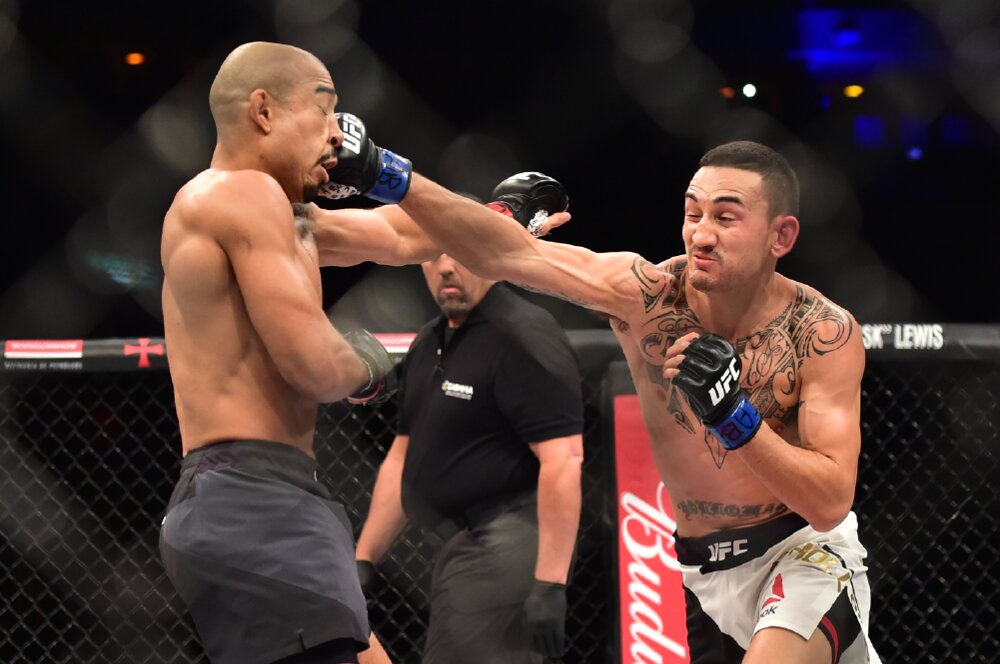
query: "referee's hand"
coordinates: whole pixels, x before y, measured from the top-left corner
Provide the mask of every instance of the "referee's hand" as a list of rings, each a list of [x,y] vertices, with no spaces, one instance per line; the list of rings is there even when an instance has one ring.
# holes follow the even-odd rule
[[[536,579],[529,595],[524,604],[528,634],[536,650],[548,658],[558,658],[563,654],[565,637],[565,622],[567,607],[565,584],[545,582]]]
[[[357,560],[356,562],[361,589],[367,603],[371,604],[374,599],[373,593],[376,574],[376,570],[375,566],[371,561],[363,560]]]

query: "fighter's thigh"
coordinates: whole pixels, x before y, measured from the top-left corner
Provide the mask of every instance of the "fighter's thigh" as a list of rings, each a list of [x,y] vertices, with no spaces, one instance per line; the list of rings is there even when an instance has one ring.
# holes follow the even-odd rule
[[[832,652],[829,642],[819,629],[815,630],[808,640],[793,631],[778,627],[770,627],[758,631],[751,640],[750,644],[742,664],[772,664],[777,661],[786,664],[831,664]]]

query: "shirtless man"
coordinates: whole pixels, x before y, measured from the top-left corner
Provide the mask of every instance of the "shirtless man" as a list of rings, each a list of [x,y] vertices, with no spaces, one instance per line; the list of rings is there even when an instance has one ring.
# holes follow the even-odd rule
[[[181,473],[162,525],[160,551],[167,573],[190,612],[210,660],[224,664],[354,662],[369,643],[367,612],[357,577],[352,531],[344,509],[317,478],[313,444],[318,404],[348,398],[360,403],[384,395],[382,373],[392,366],[388,354],[369,334],[349,334],[350,343],[333,328],[323,311],[319,267],[372,260],[388,264],[417,263],[439,253],[399,207],[328,212],[306,204],[327,181],[344,137],[334,114],[337,97],[329,71],[313,55],[290,46],[257,42],[238,47],[223,62],[209,94],[219,139],[210,167],[181,187],[164,219],[161,254],[165,275],[162,296],[165,332],[184,456]],[[362,662],[388,662],[373,636],[374,648],[362,654]]]
[[[721,145],[705,154],[685,193],[682,232],[686,253],[656,265],[631,252],[595,253],[581,247],[535,240],[526,232],[472,206],[448,205],[432,189],[411,190],[400,203],[439,246],[484,278],[507,280],[609,314],[635,383],[658,468],[678,516],[677,549],[685,587],[691,662],[720,663],[879,662],[867,634],[870,594],[853,505],[860,445],[860,384],[865,358],[857,323],[851,315],[812,288],[776,273],[776,261],[791,250],[799,233],[797,177],[785,159],[771,149],[751,141]]]

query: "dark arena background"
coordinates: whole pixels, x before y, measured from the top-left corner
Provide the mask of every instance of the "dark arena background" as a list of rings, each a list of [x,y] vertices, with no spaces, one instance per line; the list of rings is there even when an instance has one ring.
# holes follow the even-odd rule
[[[991,207],[1000,172],[1000,4],[994,0],[833,1],[623,0],[446,3],[344,0],[284,0],[193,2],[0,0],[0,137],[4,210],[0,329],[5,351],[0,379],[0,663],[207,662],[155,552],[159,523],[177,473],[180,451],[160,310],[159,232],[163,216],[177,187],[209,163],[215,139],[207,102],[208,87],[223,57],[237,44],[258,39],[290,42],[314,52],[330,67],[343,109],[362,116],[376,142],[412,159],[416,169],[454,190],[486,197],[497,182],[518,170],[542,170],[567,186],[574,218],[552,238],[602,251],[631,250],[657,261],[681,253],[682,194],[701,154],[714,145],[742,137],[770,144],[788,156],[802,178],[802,236],[778,270],[816,287],[857,316],[868,351],[863,400],[863,447],[856,503],[873,592],[871,636],[885,663],[1000,662],[997,526],[1000,329],[997,213]],[[587,418],[584,502],[578,561],[571,581],[567,663],[630,663],[618,654],[621,639],[614,398],[628,393],[619,353],[602,319],[563,302],[530,294],[569,330],[583,363]],[[379,333],[411,333],[436,312],[418,269],[365,266],[324,271],[324,303],[338,329],[364,327]],[[378,465],[392,439],[393,402],[374,409],[335,404],[323,407],[315,449],[326,477],[360,529]],[[371,620],[396,662],[417,662],[426,620],[428,562],[439,542],[431,534],[411,528],[383,564]]]

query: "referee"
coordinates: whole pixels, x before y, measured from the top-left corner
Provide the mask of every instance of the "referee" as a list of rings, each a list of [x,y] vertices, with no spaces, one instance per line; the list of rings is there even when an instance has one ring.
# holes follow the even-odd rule
[[[445,541],[434,561],[429,622],[423,664],[538,663],[563,653],[566,606],[565,590],[580,517],[583,413],[579,367],[566,335],[549,313],[519,296],[503,284],[477,277],[446,254],[421,265],[428,285],[443,314],[422,327],[403,362],[397,434],[377,476],[370,511],[356,547],[362,587],[370,585],[376,564],[409,520],[438,534]]]

